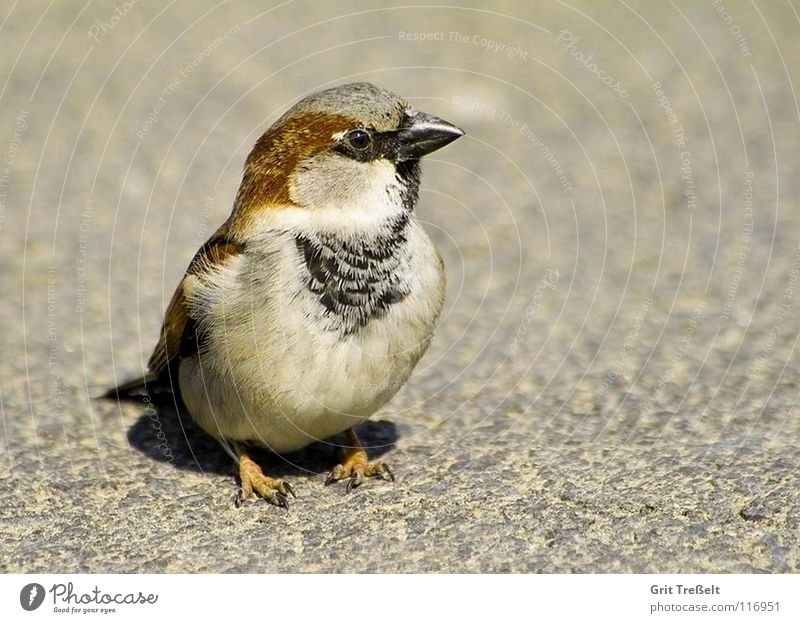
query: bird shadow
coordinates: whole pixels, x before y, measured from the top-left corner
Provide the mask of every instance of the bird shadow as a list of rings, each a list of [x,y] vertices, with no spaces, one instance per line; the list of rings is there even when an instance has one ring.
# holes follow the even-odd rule
[[[177,469],[225,475],[236,474],[235,464],[217,440],[206,433],[183,411],[172,405],[151,403],[144,406],[144,411],[127,432],[128,441],[133,447],[154,460],[171,463]],[[347,444],[345,435],[341,434],[325,440],[314,442],[302,450],[282,455],[260,448],[251,448],[253,458],[273,477],[294,477],[328,472],[339,460],[340,449]],[[365,421],[356,430],[371,460],[381,457],[394,448],[399,437],[396,424],[387,420]]]

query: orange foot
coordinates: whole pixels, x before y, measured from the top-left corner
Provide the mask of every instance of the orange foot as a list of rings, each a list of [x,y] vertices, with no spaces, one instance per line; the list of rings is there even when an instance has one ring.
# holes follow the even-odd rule
[[[236,502],[237,507],[241,506],[243,501],[254,498],[258,495],[274,505],[288,509],[288,495],[296,496],[291,486],[283,480],[270,478],[263,473],[261,468],[249,455],[244,444],[233,444],[239,456],[239,472],[241,483],[241,488],[237,495]]]
[[[346,489],[348,493],[363,482],[366,477],[376,476],[386,480],[394,482],[395,478],[393,472],[384,462],[380,461],[369,463],[367,453],[361,444],[355,430],[351,428],[347,431],[348,439],[350,446],[344,449],[342,462],[334,467],[327,477],[325,484],[327,485],[349,477]]]

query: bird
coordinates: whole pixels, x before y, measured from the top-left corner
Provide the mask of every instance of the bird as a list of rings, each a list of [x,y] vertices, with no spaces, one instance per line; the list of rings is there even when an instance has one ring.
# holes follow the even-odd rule
[[[420,159],[463,136],[465,131],[440,118],[413,108],[395,93],[365,81],[319,90],[299,100],[259,137],[246,159],[242,179],[229,217],[196,252],[168,305],[159,338],[143,376],[113,388],[105,396],[118,399],[145,395],[160,386],[174,393],[199,427],[218,440],[237,463],[240,486],[236,501],[261,499],[288,509],[288,496],[297,497],[289,481],[268,476],[254,458],[253,447],[264,447],[280,454],[296,451],[316,441],[346,432],[347,444],[325,482],[346,481],[347,493],[370,477],[394,481],[393,471],[382,461],[371,462],[355,430],[397,393],[429,346],[444,304],[446,281],[443,259],[415,215],[420,189]]]

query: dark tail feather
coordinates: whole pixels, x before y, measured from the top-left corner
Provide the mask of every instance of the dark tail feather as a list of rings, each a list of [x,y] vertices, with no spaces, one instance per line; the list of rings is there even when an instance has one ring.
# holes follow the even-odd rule
[[[110,389],[100,396],[101,398],[117,400],[123,400],[140,402],[143,397],[147,396],[154,400],[166,398],[167,395],[178,394],[174,390],[168,379],[166,381],[159,378],[157,374],[150,372],[144,376],[130,380]]]

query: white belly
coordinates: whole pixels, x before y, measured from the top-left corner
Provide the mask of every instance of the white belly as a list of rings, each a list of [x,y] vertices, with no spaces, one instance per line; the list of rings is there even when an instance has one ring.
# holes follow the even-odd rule
[[[391,306],[385,315],[374,319],[354,334],[342,335],[326,326],[326,317],[317,296],[307,290],[300,279],[293,241],[281,241],[278,249],[271,249],[275,261],[269,274],[254,284],[236,288],[231,280],[226,287],[206,292],[199,284],[193,294],[212,300],[216,315],[208,330],[208,348],[200,355],[181,361],[179,380],[184,402],[195,420],[209,433],[219,438],[257,443],[279,452],[288,452],[343,431],[367,419],[402,387],[429,343],[442,304],[443,274],[438,256],[421,228],[412,231],[416,248],[408,268],[415,276],[412,290],[405,299]],[[254,267],[243,260],[231,269],[231,275],[251,273]]]

